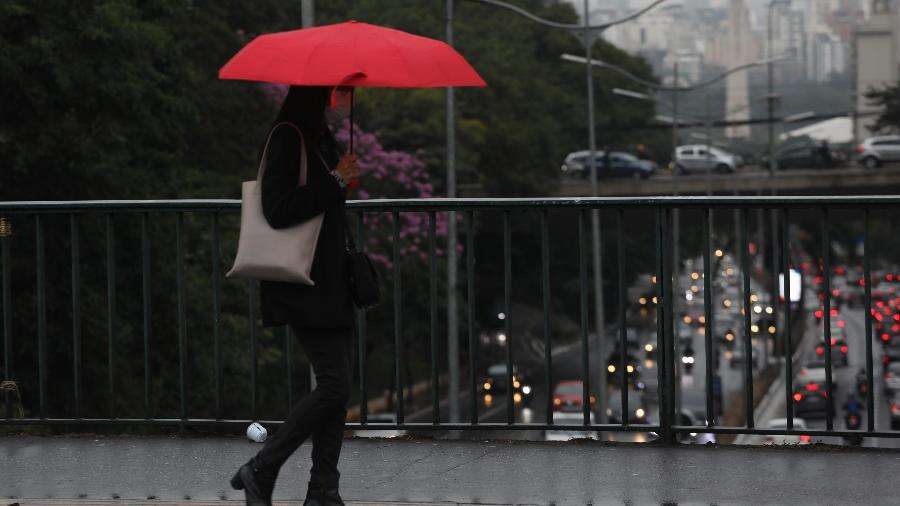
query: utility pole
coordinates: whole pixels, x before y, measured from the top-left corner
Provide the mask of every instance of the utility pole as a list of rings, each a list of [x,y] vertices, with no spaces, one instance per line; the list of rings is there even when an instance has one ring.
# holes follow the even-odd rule
[[[592,258],[594,278],[595,306],[595,321],[597,336],[597,353],[600,358],[600,365],[599,384],[597,389],[599,418],[601,424],[606,422],[607,386],[605,367],[606,355],[604,331],[605,327],[601,242],[600,231],[600,217],[598,209],[592,209],[591,214],[592,240]],[[585,63],[588,99],[589,147],[589,166],[592,192],[592,196],[596,197],[598,193],[598,188],[596,164],[596,134],[595,130],[593,76],[591,61],[594,38],[590,26],[588,0],[584,0],[584,31]]]
[[[448,328],[447,341],[449,388],[448,406],[449,410],[449,421],[454,424],[460,420],[459,411],[459,356],[457,290],[457,229],[456,212],[450,211],[448,215],[447,258],[447,324]],[[446,134],[447,198],[456,198],[455,129],[455,116],[454,91],[453,87],[446,87]],[[453,0],[445,0],[446,14],[445,19],[446,39],[447,45],[453,45]],[[466,296],[472,297],[473,293]]]
[[[306,28],[314,26],[314,0],[301,0],[301,15],[302,27]]]
[[[679,247],[680,243],[680,230],[679,209],[675,208],[672,212],[672,288],[671,292],[673,297],[671,304],[672,309],[677,312],[677,305],[676,301],[680,299],[679,283],[680,265]],[[680,333],[681,321],[673,315],[672,319],[673,323],[673,359],[669,362],[674,369],[676,384],[672,386],[675,390],[675,413],[680,412],[681,400],[681,390],[680,386],[681,376],[680,345]],[[677,159],[678,133],[678,108],[679,64],[677,54],[673,69],[674,73],[673,82],[673,96],[672,141],[673,145],[672,152],[673,164]],[[678,196],[677,171],[673,176],[673,195]]]

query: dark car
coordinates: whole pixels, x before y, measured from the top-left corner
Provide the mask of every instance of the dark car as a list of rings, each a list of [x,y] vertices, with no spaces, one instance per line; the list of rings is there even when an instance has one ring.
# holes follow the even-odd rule
[[[827,394],[825,385],[817,382],[808,382],[795,389],[793,394],[794,408],[794,415],[799,417],[808,418],[827,418],[830,413],[834,413],[833,399],[829,398]]]
[[[655,163],[649,160],[641,160],[633,155],[623,152],[610,152],[608,159],[608,167],[606,163],[607,159],[603,151],[595,151],[595,164],[598,178],[627,177],[638,179],[645,179],[649,177],[655,172],[657,167]],[[585,151],[579,151],[567,156],[561,168],[564,173],[574,177],[579,176],[586,179],[590,177],[589,154]]]
[[[775,153],[775,164],[778,169],[805,168],[833,168],[841,157],[829,148],[823,149],[821,145],[807,144],[809,145],[792,146],[784,148]]]
[[[844,367],[848,365],[848,347],[844,339],[831,338],[831,361],[833,366]],[[817,357],[824,359],[825,350],[824,341],[820,341],[815,350]]]

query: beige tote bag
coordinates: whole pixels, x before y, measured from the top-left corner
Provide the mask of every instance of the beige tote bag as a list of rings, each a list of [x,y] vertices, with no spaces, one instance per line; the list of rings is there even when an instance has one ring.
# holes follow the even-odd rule
[[[270,133],[263,152],[256,180],[243,182],[242,189],[241,224],[238,249],[234,265],[225,277],[260,280],[289,282],[314,285],[314,281],[309,277],[317,243],[323,221],[324,213],[298,224],[282,229],[273,229],[263,215],[261,191],[269,143],[276,127],[289,124],[300,135],[301,162],[298,186],[305,186],[307,179],[307,158],[304,139],[298,127],[290,123],[282,122],[275,126]]]

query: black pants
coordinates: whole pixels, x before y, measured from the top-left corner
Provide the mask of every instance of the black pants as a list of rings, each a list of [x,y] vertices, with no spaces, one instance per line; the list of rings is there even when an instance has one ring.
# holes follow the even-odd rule
[[[352,329],[312,329],[291,325],[292,330],[312,364],[316,379],[316,388],[294,406],[285,422],[268,440],[256,457],[268,468],[276,471],[307,438],[312,437],[312,463],[310,483],[323,487],[337,487],[340,475],[337,466],[340,454],[352,378],[355,346]]]

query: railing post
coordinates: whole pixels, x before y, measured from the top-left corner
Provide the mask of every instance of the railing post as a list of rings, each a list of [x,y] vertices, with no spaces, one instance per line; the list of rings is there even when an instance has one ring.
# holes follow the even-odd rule
[[[2,304],[3,326],[4,373],[3,379],[7,381],[13,381],[12,370],[12,308],[10,266],[10,244],[13,232],[9,219],[5,217],[0,217],[0,263],[2,263]],[[13,418],[12,401],[10,391],[4,390],[6,418]]]
[[[656,210],[655,236],[656,254],[656,306],[657,328],[657,358],[658,392],[660,435],[662,441],[667,444],[675,444],[675,435],[672,429],[672,422],[668,407],[669,389],[667,369],[669,361],[667,356],[669,355],[666,336],[667,330],[666,320],[670,317],[665,303],[666,293],[665,289],[666,257],[668,253],[667,230],[667,210],[659,206]]]

